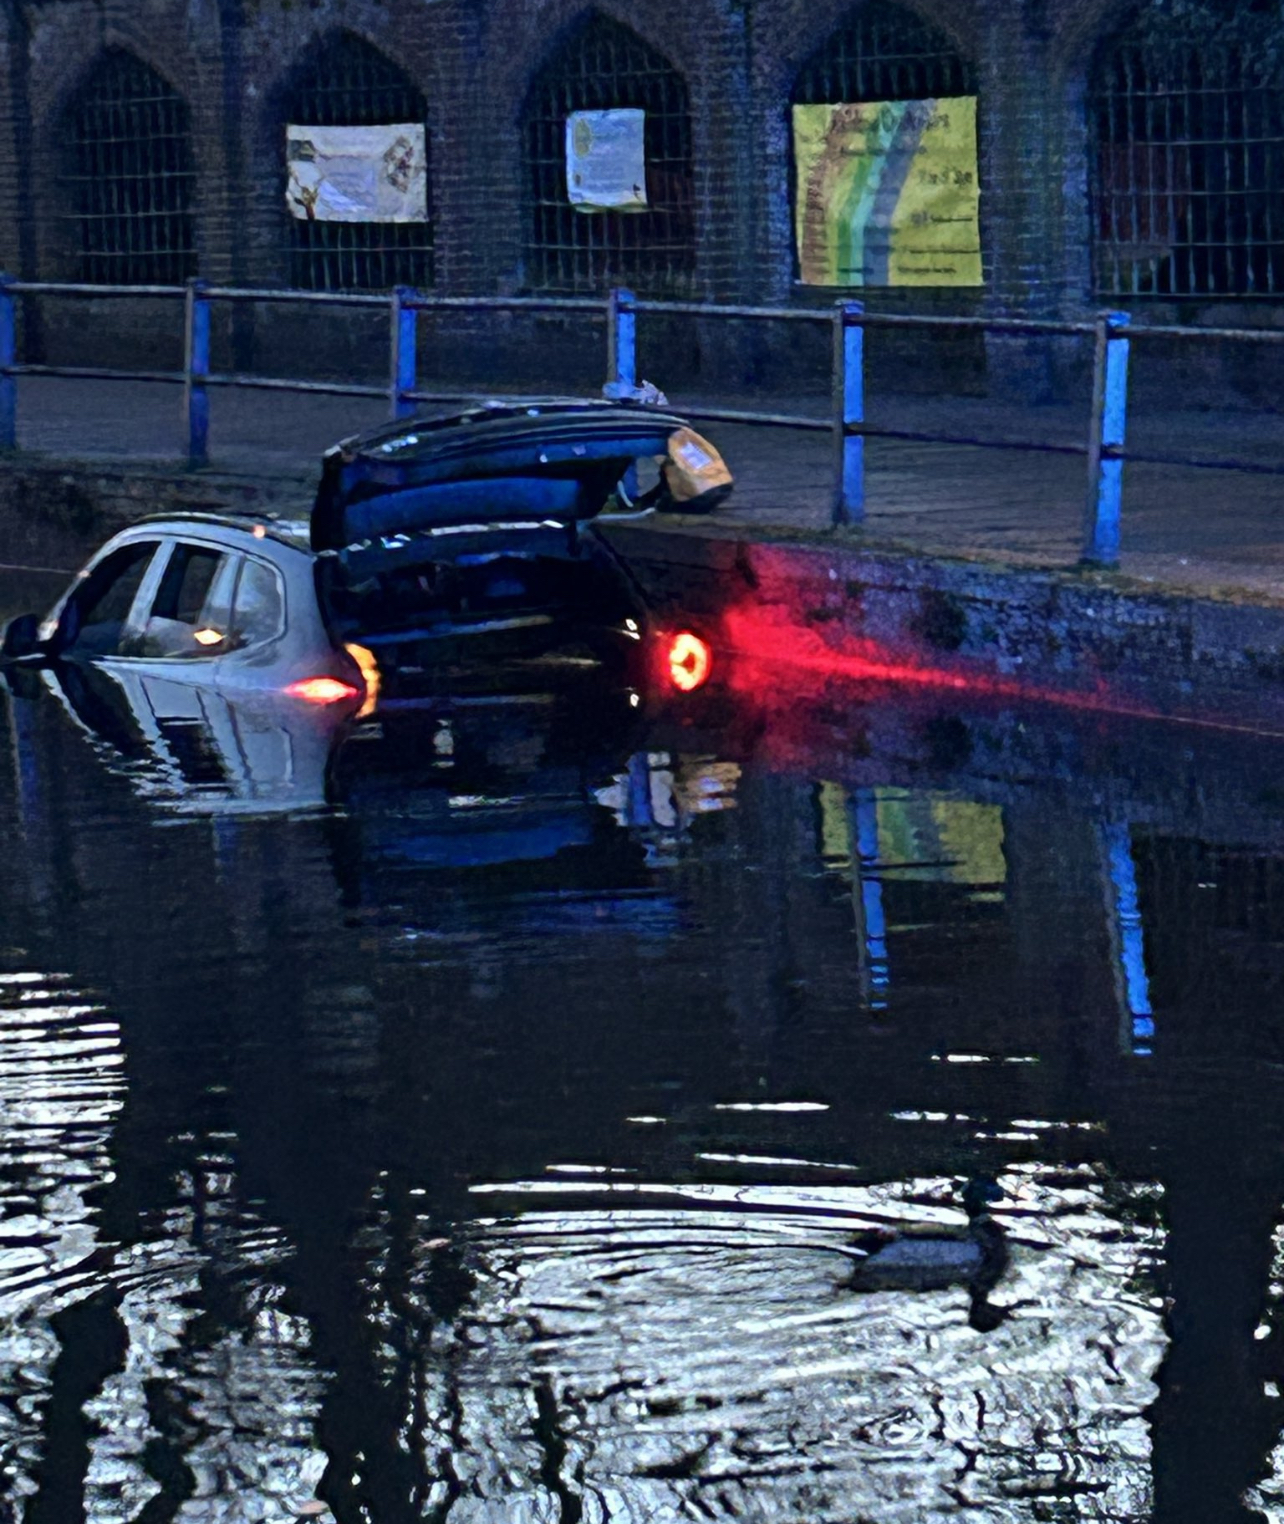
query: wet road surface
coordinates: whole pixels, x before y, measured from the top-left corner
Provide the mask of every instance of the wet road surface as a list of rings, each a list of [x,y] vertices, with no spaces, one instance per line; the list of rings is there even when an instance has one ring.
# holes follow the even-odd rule
[[[353,726],[280,699],[250,702],[68,671],[0,691],[0,1520],[407,1520],[1222,1520],[1284,1517],[1284,796],[1281,743],[857,686],[795,692],[779,673],[752,670],[683,700],[595,691],[591,677]]]

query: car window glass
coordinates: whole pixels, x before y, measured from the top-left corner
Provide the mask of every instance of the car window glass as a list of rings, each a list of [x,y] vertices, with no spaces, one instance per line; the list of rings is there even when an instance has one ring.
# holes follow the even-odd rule
[[[223,553],[210,548],[179,543],[175,548],[167,565],[151,611],[153,616],[182,622],[193,626],[197,624]]]
[[[283,611],[283,601],[280,575],[271,567],[258,561],[246,559],[236,592],[232,624],[236,646],[249,646],[272,638],[281,630]]]
[[[242,556],[226,552],[211,582],[195,635],[198,644],[207,647],[210,654],[220,654],[228,648],[227,639],[232,627],[232,615],[233,597],[238,573],[242,564]]]
[[[111,655],[119,652],[125,623],[148,566],[158,547],[158,541],[140,541],[125,546],[98,564],[72,599],[64,624],[70,638],[70,645],[77,653],[91,655]]]
[[[225,557],[225,553],[203,546],[178,543],[173,549],[134,654],[162,658],[190,658],[216,654],[222,630],[211,626],[206,616],[206,605]]]

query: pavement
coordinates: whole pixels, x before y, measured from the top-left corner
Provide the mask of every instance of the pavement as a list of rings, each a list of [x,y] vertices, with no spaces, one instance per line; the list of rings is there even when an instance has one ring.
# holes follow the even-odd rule
[[[1130,424],[1129,450],[1172,460],[1236,460],[1239,469],[1130,461],[1125,472],[1121,578],[1143,586],[1284,606],[1284,416],[1268,410],[1230,412],[1136,407]],[[839,532],[872,544],[1048,568],[1073,568],[1081,553],[1088,470],[1083,456],[1033,450],[875,439],[867,442],[867,508],[862,526]],[[170,385],[25,378],[19,383],[19,440],[22,450],[72,461],[156,464],[180,461],[184,445],[179,388]],[[789,428],[707,423],[698,426],[716,442],[738,479],[733,499],[709,524],[685,520],[691,531],[808,538],[830,531],[835,451],[832,435]],[[266,481],[309,483],[323,450],[335,440],[386,419],[386,406],[377,401],[275,392],[218,390],[212,393],[211,469]],[[1087,439],[1087,405],[1028,405],[965,397],[883,396],[870,408],[870,422],[883,427],[983,440],[1069,446]],[[672,396],[673,408],[730,407],[824,417],[828,406],[823,396]]]

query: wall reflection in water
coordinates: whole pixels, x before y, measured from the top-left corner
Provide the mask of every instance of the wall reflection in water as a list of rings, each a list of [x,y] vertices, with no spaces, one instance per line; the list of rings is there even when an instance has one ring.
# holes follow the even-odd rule
[[[943,710],[876,689],[807,694],[791,709],[767,678],[677,704],[632,703],[583,677],[437,701],[347,728],[324,713],[89,672],[15,682],[2,704],[0,931],[0,1309],[0,1519],[284,1518],[324,1502],[340,1520],[766,1518],[1201,1520],[1279,1517],[1284,1506],[1280,988],[1284,975],[1284,842],[1276,744],[995,709]]]

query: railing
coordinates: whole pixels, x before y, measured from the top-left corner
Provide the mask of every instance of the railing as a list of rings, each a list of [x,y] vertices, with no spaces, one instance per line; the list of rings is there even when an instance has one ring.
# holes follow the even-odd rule
[[[637,317],[648,314],[821,325],[832,332],[832,410],[828,418],[725,408],[682,409],[693,419],[831,432],[835,446],[832,525],[858,525],[865,513],[865,440],[877,438],[957,446],[1079,455],[1086,460],[1087,473],[1082,552],[1085,563],[1116,567],[1120,552],[1123,468],[1126,460],[1284,474],[1284,466],[1217,460],[1177,460],[1125,450],[1130,346],[1137,339],[1245,340],[1284,344],[1284,330],[1132,326],[1126,313],[1107,312],[1088,322],[868,313],[859,301],[840,302],[833,308],[787,308],[641,299],[621,288],[602,298],[540,297],[439,297],[399,287],[386,295],[217,287],[196,279],[183,286],[117,286],[13,280],[0,274],[0,452],[17,449],[17,380],[24,375],[181,384],[189,465],[197,469],[209,463],[209,388],[245,388],[387,400],[392,419],[410,416],[419,404],[476,400],[479,393],[417,390],[418,314],[439,311],[579,312],[605,320],[607,382],[637,385]],[[873,426],[865,418],[865,334],[869,329],[963,331],[1024,337],[1071,337],[1093,341],[1093,389],[1089,421],[1083,442],[992,439]],[[386,311],[389,321],[389,379],[387,385],[302,380],[211,370],[211,309],[216,302],[308,305]],[[181,371],[34,364],[17,361],[17,305],[20,297],[45,296],[100,299],[157,298],[183,304],[184,359]]]

